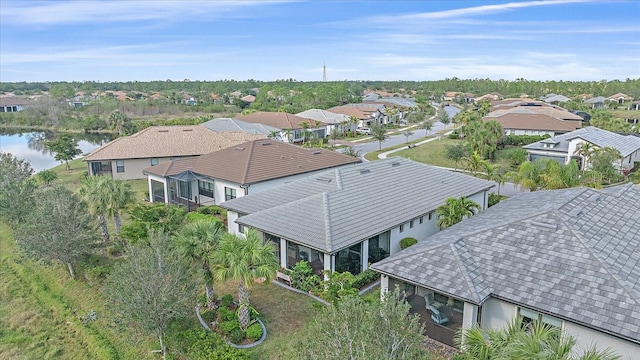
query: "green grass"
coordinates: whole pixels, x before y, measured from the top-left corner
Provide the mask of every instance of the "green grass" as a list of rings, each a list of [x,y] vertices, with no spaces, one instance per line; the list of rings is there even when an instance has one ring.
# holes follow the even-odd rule
[[[446,157],[446,147],[456,145],[462,143],[462,140],[453,139],[449,139],[445,137],[417,146],[413,148],[400,151],[392,154],[394,156],[399,156],[411,159],[420,162],[432,165],[453,168],[460,168],[462,165],[462,161],[457,165],[452,161]]]

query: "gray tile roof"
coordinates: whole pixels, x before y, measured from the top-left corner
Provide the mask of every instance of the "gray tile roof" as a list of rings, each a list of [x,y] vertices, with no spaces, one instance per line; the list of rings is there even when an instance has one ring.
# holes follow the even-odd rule
[[[601,191],[583,188],[536,192],[520,194],[433,236],[408,249],[372,265],[373,269],[401,279],[433,289],[479,305],[489,296],[495,297],[546,313],[640,343],[640,215],[640,188],[630,183]]]
[[[603,103],[605,100],[605,98],[601,96],[597,96],[597,97],[592,98],[585,101],[585,103],[593,104],[598,103]]]
[[[533,150],[558,151],[567,153],[569,144],[572,139],[580,138],[593,144],[599,147],[610,147],[616,149],[625,157],[640,149],[640,138],[630,135],[622,135],[594,127],[590,126],[557,136],[550,139],[544,140],[524,146],[523,148]],[[558,144],[552,149],[544,148],[542,144],[552,141]]]
[[[245,122],[237,119],[229,118],[216,118],[201,124],[203,126],[211,130],[218,132],[242,132],[252,134],[258,134],[269,135],[271,131],[280,131],[281,129],[267,125]]]
[[[405,222],[433,211],[449,197],[469,196],[493,187],[492,183],[470,176],[436,168],[403,158],[392,158],[378,161],[342,167],[268,190],[224,202],[220,206],[246,215],[236,221],[326,252],[333,253]]]

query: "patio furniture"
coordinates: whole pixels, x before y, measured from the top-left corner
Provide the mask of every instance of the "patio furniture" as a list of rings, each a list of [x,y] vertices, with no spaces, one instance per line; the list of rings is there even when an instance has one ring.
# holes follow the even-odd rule
[[[441,312],[437,308],[432,306],[430,309],[431,313],[431,318],[436,324],[443,325],[449,322],[449,318]]]

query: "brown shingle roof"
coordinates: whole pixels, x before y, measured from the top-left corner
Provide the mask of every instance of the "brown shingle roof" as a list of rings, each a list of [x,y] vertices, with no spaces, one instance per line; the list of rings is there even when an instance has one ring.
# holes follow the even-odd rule
[[[582,127],[582,118],[570,112],[551,107],[541,106],[518,106],[512,108],[497,110],[490,113],[482,119],[484,121],[495,120],[499,122],[504,129],[540,130],[555,131],[573,131]]]
[[[309,149],[273,140],[254,140],[243,144],[193,158],[177,160],[147,168],[143,172],[165,177],[178,174],[189,170],[200,175],[241,184],[250,184],[339,166],[361,162],[360,159],[325,149]]]
[[[250,123],[257,123],[274,127],[281,129],[300,129],[303,127],[299,124],[303,122],[309,123],[310,120],[292,114],[281,112],[255,112],[249,114],[236,116],[235,118]]]
[[[234,146],[250,140],[267,138],[265,135],[248,134],[241,132],[215,132],[199,125],[190,125],[188,126],[153,126],[145,129],[133,135],[119,138],[92,151],[84,160],[88,161],[122,159],[191,156],[204,154]]]

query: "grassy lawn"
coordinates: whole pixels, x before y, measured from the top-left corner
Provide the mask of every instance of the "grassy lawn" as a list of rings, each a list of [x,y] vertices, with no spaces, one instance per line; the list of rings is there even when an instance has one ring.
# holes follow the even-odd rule
[[[458,168],[462,167],[462,161],[457,165],[446,157],[446,147],[456,145],[462,143],[462,140],[443,138],[438,139],[418,146],[414,148],[404,150],[391,154],[394,156],[399,156],[420,162],[432,165],[445,167]]]

